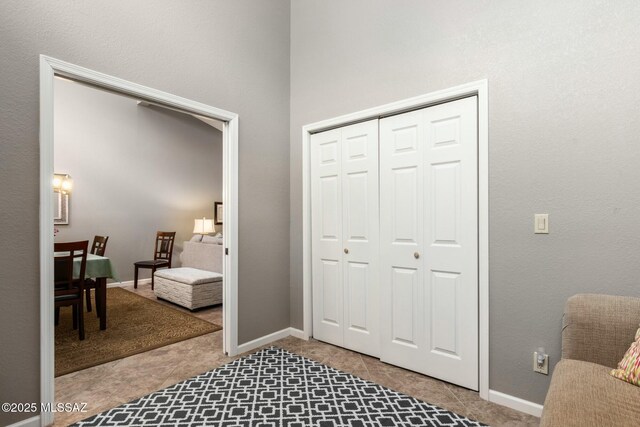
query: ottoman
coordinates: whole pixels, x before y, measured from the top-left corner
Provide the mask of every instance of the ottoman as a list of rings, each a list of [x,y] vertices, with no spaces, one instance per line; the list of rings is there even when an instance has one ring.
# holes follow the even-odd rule
[[[223,276],[219,273],[188,267],[166,269],[155,271],[155,287],[154,292],[157,297],[174,303],[192,310],[221,303],[223,302],[222,293]]]

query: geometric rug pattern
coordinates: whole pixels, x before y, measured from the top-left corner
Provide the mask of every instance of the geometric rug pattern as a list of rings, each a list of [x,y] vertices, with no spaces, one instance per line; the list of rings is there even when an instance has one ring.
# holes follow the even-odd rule
[[[458,427],[483,425],[477,422],[395,391],[275,347],[271,347],[244,357],[218,368],[78,422],[76,426],[222,426],[229,427],[252,426],[258,427],[345,426],[355,427],[374,426],[443,426]]]

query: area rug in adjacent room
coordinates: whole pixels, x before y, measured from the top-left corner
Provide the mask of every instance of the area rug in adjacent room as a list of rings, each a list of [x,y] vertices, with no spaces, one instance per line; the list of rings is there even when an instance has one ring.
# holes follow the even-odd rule
[[[78,332],[72,328],[72,307],[62,307],[59,325],[55,327],[55,377],[157,348],[222,329],[222,327],[121,288],[107,288],[107,329],[102,332],[99,328],[99,320],[96,315],[95,304],[92,312],[85,312],[85,340],[79,341]]]
[[[271,347],[236,360],[224,366],[81,421],[74,425],[83,426],[284,426],[290,427],[307,426],[423,426],[440,427],[483,426],[477,422],[327,366],[275,347]]]

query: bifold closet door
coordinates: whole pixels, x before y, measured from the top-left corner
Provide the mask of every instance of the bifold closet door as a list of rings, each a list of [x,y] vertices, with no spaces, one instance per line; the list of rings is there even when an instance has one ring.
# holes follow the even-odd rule
[[[379,199],[378,176],[378,119],[312,135],[311,140],[312,263],[313,297],[313,336],[320,340],[378,357],[380,348],[379,315]]]
[[[384,303],[381,313],[381,357],[383,361],[439,378],[474,390],[478,390],[478,244],[477,97],[470,97],[380,120],[380,147],[381,299]]]

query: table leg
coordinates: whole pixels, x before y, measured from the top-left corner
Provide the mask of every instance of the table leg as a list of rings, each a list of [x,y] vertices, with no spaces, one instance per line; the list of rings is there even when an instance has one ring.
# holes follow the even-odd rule
[[[98,283],[94,291],[95,299],[95,304],[96,314],[99,319],[101,317],[100,302],[101,297],[102,299],[102,294],[99,288],[99,287]]]
[[[97,278],[97,283],[96,292],[99,288],[100,296],[100,301],[95,304],[100,308],[98,308],[100,315],[100,330],[106,330],[107,310],[106,304],[107,300],[106,278]]]

